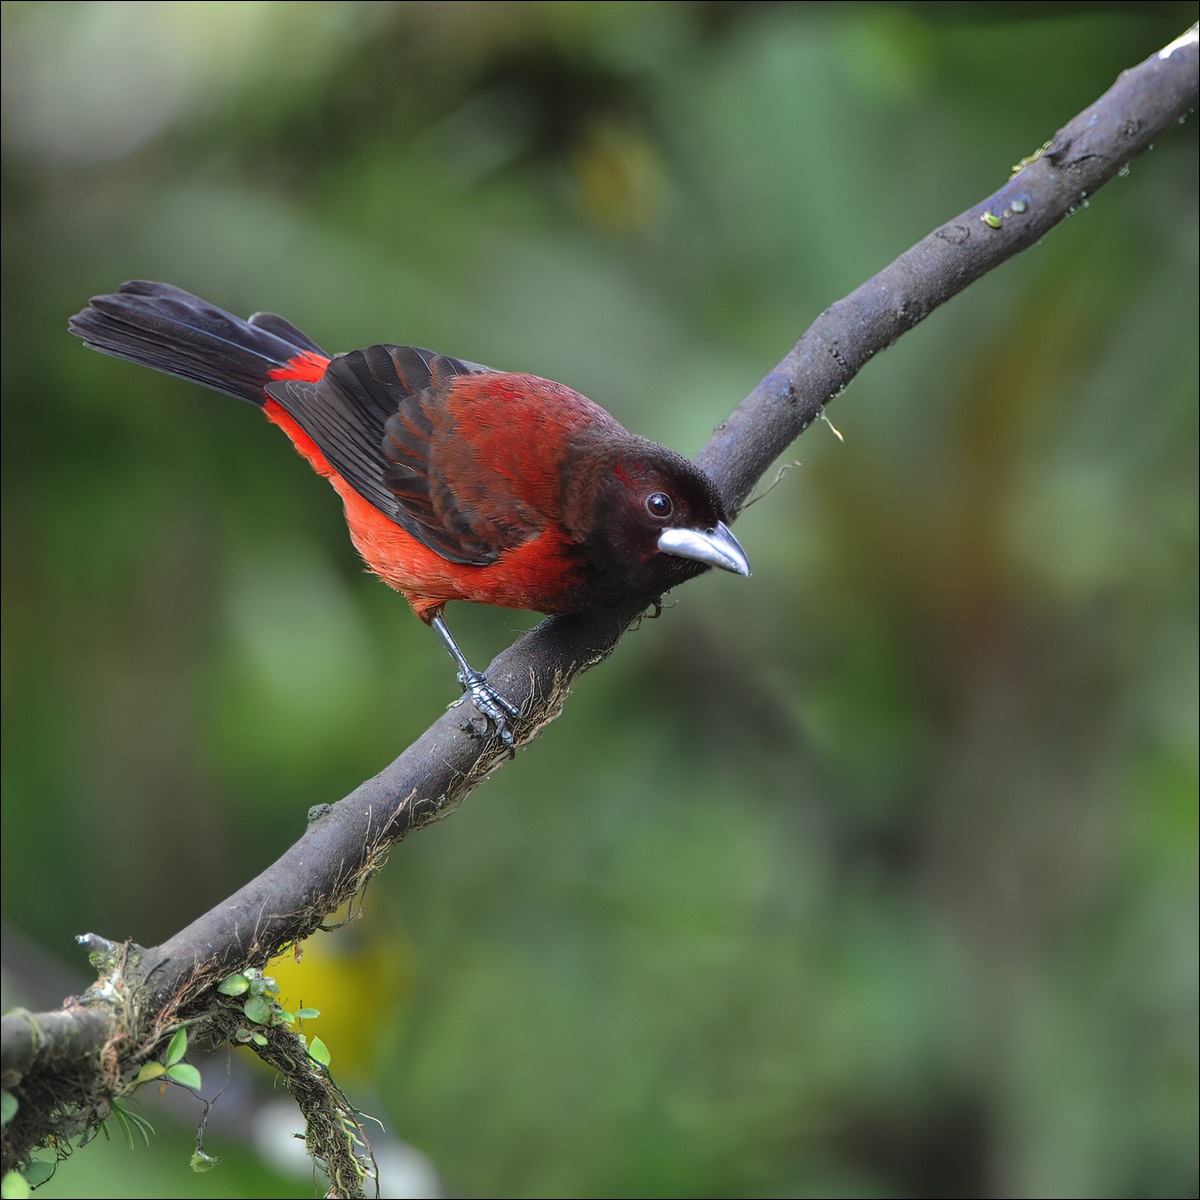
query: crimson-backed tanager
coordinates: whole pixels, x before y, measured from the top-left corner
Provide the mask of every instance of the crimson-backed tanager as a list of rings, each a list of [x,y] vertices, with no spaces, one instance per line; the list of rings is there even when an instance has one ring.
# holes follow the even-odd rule
[[[511,721],[520,715],[463,656],[442,618],[445,604],[455,599],[555,614],[587,612],[633,600],[651,600],[710,566],[749,575],[747,558],[726,524],[726,509],[712,481],[687,458],[628,431],[596,403],[560,384],[527,374],[501,372],[415,347],[380,344],[332,357],[287,320],[262,312],[243,320],[170,285],[136,280],[90,302],[68,327],[93,348],[256,404],[341,496],[351,539],[370,570],[407,598],[416,615],[437,630],[457,664],[461,684],[511,747]]]

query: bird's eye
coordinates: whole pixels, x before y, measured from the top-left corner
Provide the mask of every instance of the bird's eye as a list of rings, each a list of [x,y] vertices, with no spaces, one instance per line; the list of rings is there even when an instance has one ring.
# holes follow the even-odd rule
[[[665,492],[654,492],[647,497],[645,505],[647,511],[654,519],[665,520],[671,516],[674,508],[672,500]]]

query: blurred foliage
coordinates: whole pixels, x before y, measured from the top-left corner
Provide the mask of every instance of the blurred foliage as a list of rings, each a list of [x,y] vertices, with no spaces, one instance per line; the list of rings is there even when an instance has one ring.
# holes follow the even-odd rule
[[[795,451],[804,459],[737,526],[756,575],[694,582],[581,683],[562,720],[449,820],[399,848],[370,891],[365,917],[277,970],[287,999],[316,1007],[339,1082],[463,1196],[1185,1196],[1197,1194],[1197,154],[1193,119],[1033,249],[933,316],[870,368],[831,412],[846,445],[817,425]],[[334,349],[400,340],[573,383],[636,430],[690,453],[820,312],[940,222],[988,193],[1071,116],[1195,19],[1195,5],[12,3],[3,5],[3,810],[6,1003],[48,1006],[87,981],[70,937],[88,929],[153,945],[236,888],[300,834],[309,805],[338,799],[420,733],[455,692],[445,652],[396,597],[360,572],[329,492],[251,409],[85,351],[64,332],[67,315],[128,277],[165,278],[235,311],[278,310]],[[160,1131],[153,1148],[88,1147],[62,1166],[45,1195],[304,1195],[315,1185],[261,1165],[248,1137],[271,1088],[236,1057],[203,1067],[209,1096],[233,1070],[205,1139],[223,1165],[201,1178],[187,1171],[196,1102],[175,1123],[152,1096],[142,1106]],[[534,618],[464,609],[451,623],[481,662]]]

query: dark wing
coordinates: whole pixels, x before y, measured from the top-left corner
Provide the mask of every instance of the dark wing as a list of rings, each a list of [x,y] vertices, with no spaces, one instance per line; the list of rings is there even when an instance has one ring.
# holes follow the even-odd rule
[[[487,368],[419,348],[381,345],[335,357],[319,383],[291,380],[274,382],[265,389],[315,442],[331,465],[361,496],[423,544],[454,564],[486,565],[496,561],[502,551],[525,541],[537,531],[511,519],[512,509],[505,504],[503,481],[496,479],[496,512],[509,518],[500,523],[476,505],[461,504],[453,486],[456,471],[470,473],[475,492],[479,483],[470,447],[457,431],[447,402],[456,376],[486,372]]]

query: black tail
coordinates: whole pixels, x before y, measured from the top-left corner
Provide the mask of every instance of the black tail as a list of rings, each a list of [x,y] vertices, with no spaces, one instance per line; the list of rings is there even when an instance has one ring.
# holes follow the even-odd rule
[[[93,298],[85,309],[70,320],[68,329],[95,350],[191,381],[260,406],[264,403],[264,388],[280,369],[304,354],[329,357],[315,342],[278,315],[259,312],[245,321],[171,285],[142,281],[123,283],[117,293]]]

